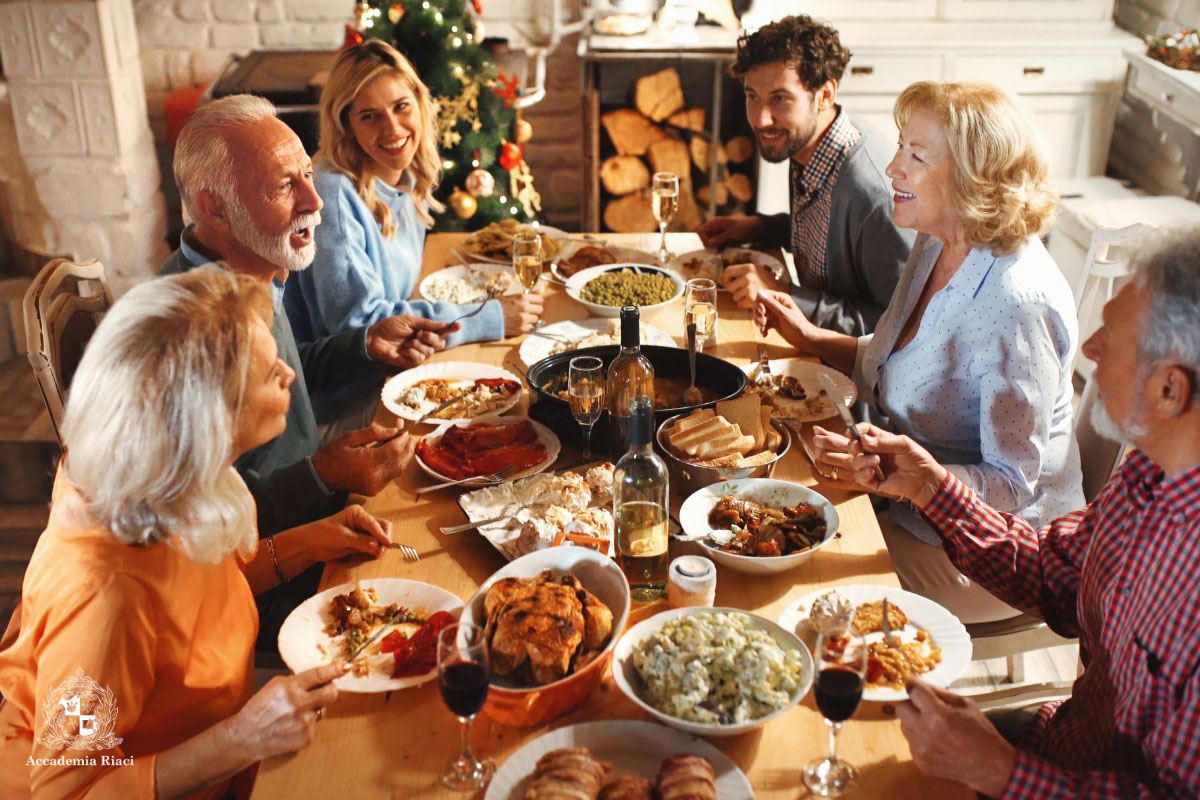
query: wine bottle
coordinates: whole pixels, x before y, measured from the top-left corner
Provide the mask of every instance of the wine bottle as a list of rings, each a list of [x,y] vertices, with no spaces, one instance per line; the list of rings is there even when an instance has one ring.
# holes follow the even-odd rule
[[[652,400],[647,396],[638,396],[634,402],[633,413],[629,421],[630,446],[617,463],[613,483],[613,511],[619,564],[630,585],[632,598],[638,602],[647,602],[662,596],[666,587],[669,559],[667,522],[668,474],[665,462],[654,452],[651,442]]]
[[[631,404],[635,397],[644,396],[654,398],[654,370],[646,356],[641,353],[639,308],[635,306],[626,306],[621,309],[621,350],[609,366],[606,378],[606,387],[610,417],[610,457],[615,463],[628,449],[628,427],[631,414]]]

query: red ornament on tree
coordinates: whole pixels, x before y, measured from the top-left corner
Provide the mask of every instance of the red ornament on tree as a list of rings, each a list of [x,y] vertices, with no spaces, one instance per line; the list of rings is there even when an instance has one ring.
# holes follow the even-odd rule
[[[504,142],[499,149],[498,159],[499,163],[503,169],[510,171],[515,168],[521,163],[523,156],[521,147],[517,144],[510,142]]]
[[[482,14],[482,6],[480,0],[471,0],[472,7],[477,14]]]
[[[363,43],[364,39],[363,35],[351,25],[348,22],[345,26],[345,35],[343,44],[343,48],[347,48],[353,46],[358,45]]]

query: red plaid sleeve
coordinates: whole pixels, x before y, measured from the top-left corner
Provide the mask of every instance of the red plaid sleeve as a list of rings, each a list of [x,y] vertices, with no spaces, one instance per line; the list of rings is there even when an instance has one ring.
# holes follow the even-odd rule
[[[1195,743],[1200,740],[1200,690],[1194,680],[1174,713],[1163,716],[1142,744],[1146,763],[1154,766],[1155,774],[1139,776],[1125,772],[1075,771],[1065,769],[1038,755],[1019,749],[1007,784],[999,800],[1057,800],[1061,798],[1118,798],[1161,799],[1196,798],[1200,780],[1200,752]]]
[[[981,500],[975,492],[952,474],[948,476],[931,503],[921,510],[941,536],[946,553],[957,568],[1009,604],[1046,621],[1056,632],[1069,637],[1079,636],[1075,601],[1091,526],[1084,518],[1084,510],[1073,512],[1052,522],[1039,531],[1023,519],[996,510]]]

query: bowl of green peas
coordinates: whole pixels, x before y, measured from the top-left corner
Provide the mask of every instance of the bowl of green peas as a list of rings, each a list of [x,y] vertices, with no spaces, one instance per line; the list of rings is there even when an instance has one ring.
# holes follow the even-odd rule
[[[658,308],[676,301],[682,296],[686,283],[679,274],[669,269],[639,264],[623,264],[619,263],[588,268],[571,276],[567,281],[566,290],[569,296],[586,306],[596,315],[610,317],[619,317],[621,308],[628,305],[638,306],[642,311]]]

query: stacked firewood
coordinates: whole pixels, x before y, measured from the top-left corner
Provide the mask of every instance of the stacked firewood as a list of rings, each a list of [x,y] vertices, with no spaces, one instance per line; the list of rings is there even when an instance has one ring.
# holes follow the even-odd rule
[[[618,232],[652,232],[658,228],[651,209],[650,186],[653,172],[671,172],[680,177],[679,206],[668,230],[692,231],[704,221],[710,198],[715,197],[716,206],[750,202],[755,192],[750,175],[754,145],[748,136],[737,136],[725,142],[718,141],[714,152],[713,142],[705,127],[707,109],[700,107],[687,108],[678,72],[673,67],[637,79],[634,89],[634,109],[617,109],[601,115],[602,124],[616,152],[600,164],[599,179],[609,197],[602,210],[606,229]],[[710,168],[714,156],[718,163],[717,183],[709,184]]]

